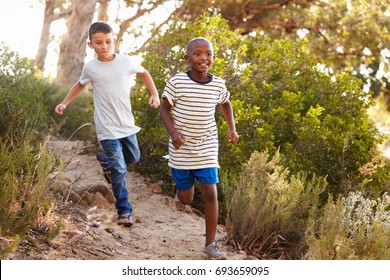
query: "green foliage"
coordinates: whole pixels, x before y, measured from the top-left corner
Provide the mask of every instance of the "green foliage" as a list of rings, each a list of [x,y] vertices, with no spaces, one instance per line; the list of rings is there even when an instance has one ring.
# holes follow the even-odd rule
[[[54,112],[55,105],[61,103],[70,88],[63,87],[53,83],[51,83],[44,95],[45,103],[49,110],[53,123],[53,128],[62,136],[67,139],[73,137],[76,139],[83,140],[96,141],[96,135],[95,128],[93,124],[93,98],[90,93],[81,93],[66,109],[64,115],[58,117]]]
[[[304,237],[305,221],[310,210],[317,209],[318,197],[325,189],[326,180],[314,177],[309,181],[303,172],[289,177],[289,171],[280,165],[280,156],[278,152],[271,158],[268,152],[254,152],[248,162],[243,165],[238,181],[221,180],[228,207],[228,217],[227,221],[228,237],[236,242],[243,249],[261,258],[277,258],[284,257],[293,259],[300,258],[305,248]]]
[[[180,8],[180,17],[186,20],[196,18],[203,13],[218,14],[229,21],[230,28],[242,34],[249,34],[253,32],[260,32],[273,39],[295,40],[300,37],[305,37],[308,41],[308,52],[317,61],[324,64],[328,71],[338,73],[345,71],[366,81],[372,91],[378,94],[382,90],[389,91],[390,87],[388,72],[390,65],[388,49],[390,42],[390,20],[389,16],[390,2],[381,0],[361,0],[347,1],[343,0],[321,1],[253,1],[231,0],[206,0],[202,1],[186,0]]]
[[[390,260],[390,196],[386,193],[381,197],[375,200],[371,200],[366,198],[360,193],[351,192],[347,197],[339,196],[336,202],[330,197],[318,222],[315,214],[311,216],[310,230],[307,234],[307,241],[309,248],[306,258],[313,259],[319,259],[368,260]]]
[[[49,115],[45,103],[45,98],[52,88],[50,84],[40,76],[27,59],[20,57],[3,45],[0,45],[0,103],[2,114],[0,121],[0,235],[0,258],[4,258],[15,249],[30,229],[40,234],[44,238],[49,238],[56,234],[61,226],[61,222],[53,213],[55,206],[49,192],[51,181],[49,176],[57,164],[56,159],[49,151],[47,145],[47,140],[42,140],[41,135],[46,129]]]
[[[132,106],[135,119],[135,123],[143,129],[137,134],[138,143],[141,151],[141,157],[140,162],[133,167],[139,172],[148,174],[153,179],[165,185],[164,189],[173,192],[172,180],[167,162],[168,161],[162,157],[168,153],[166,148],[168,143],[165,129],[161,124],[158,109],[151,109],[148,104],[148,95],[142,91],[136,91],[132,97]]]
[[[251,111],[258,112],[257,120],[258,124],[254,126],[240,121],[240,107],[236,109],[238,124],[237,129],[244,128],[246,132],[239,131],[242,137],[255,142],[254,146],[260,146],[259,150],[266,148],[273,150],[279,149],[284,159],[284,164],[294,175],[302,169],[310,175],[326,176],[330,187],[329,191],[334,193],[347,192],[343,187],[344,180],[356,183],[358,168],[371,160],[371,151],[375,149],[379,141],[378,133],[373,125],[368,122],[367,109],[372,103],[371,95],[362,90],[360,81],[344,73],[333,77],[328,76],[316,69],[315,64],[305,54],[304,49],[305,45],[303,41],[294,43],[286,41],[275,41],[266,45],[259,42],[259,38],[254,38],[248,46],[249,51],[246,59],[253,61],[249,67],[252,79],[246,79],[244,86],[240,85],[240,89],[253,88],[253,94],[248,95],[244,92],[235,98],[245,102],[248,109],[244,112]],[[254,131],[261,131],[262,140],[251,132],[247,133],[249,127],[254,127]],[[272,143],[272,147],[263,147],[267,143]]]
[[[51,183],[50,175],[55,167],[56,163],[56,158],[49,152],[48,148],[47,141],[41,143],[37,142],[36,135],[30,131],[24,135],[18,135],[18,137],[2,137],[0,144],[0,174],[2,174],[2,179],[0,185],[0,234],[3,240],[9,240],[8,244],[2,244],[0,256],[2,258],[12,251],[12,250],[31,228],[47,236],[59,230],[61,223],[55,216],[53,212],[55,205],[52,203],[53,199],[50,194],[49,190]]]
[[[0,119],[0,136],[6,135],[9,131],[20,132],[33,127],[39,131],[43,130],[46,126],[47,120],[47,110],[42,98],[47,86],[46,81],[38,76],[30,61],[9,50],[4,44],[0,44],[0,105],[2,116]]]
[[[2,117],[0,120],[0,136],[4,135],[11,131],[22,133],[32,127],[39,132],[47,128],[49,117],[53,119],[57,129],[64,137],[68,137],[74,133],[77,129],[86,123],[91,122],[93,118],[92,99],[86,95],[80,97],[71,104],[67,110],[65,117],[59,117],[54,114],[54,106],[61,102],[66,94],[65,89],[44,79],[34,68],[28,59],[19,57],[17,53],[11,51],[4,45],[0,43],[0,105],[2,112]],[[75,135],[78,139],[91,139],[93,127],[89,126],[79,130]]]
[[[213,43],[215,50],[215,62],[210,72],[225,79],[231,94],[231,100],[235,114],[236,125],[240,140],[239,145],[230,145],[227,140],[227,126],[219,110],[216,115],[219,129],[221,173],[229,174],[228,179],[237,178],[243,163],[247,161],[255,150],[262,151],[267,149],[271,154],[280,150],[283,166],[289,169],[292,175],[305,171],[309,179],[313,176],[326,177],[329,184],[327,192],[335,194],[341,193],[346,194],[360,186],[363,180],[366,189],[382,187],[389,178],[389,173],[384,169],[380,169],[380,176],[376,173],[360,173],[360,167],[372,162],[381,139],[374,125],[368,121],[367,109],[373,104],[371,94],[363,91],[361,81],[345,73],[330,76],[318,70],[317,65],[306,53],[308,43],[303,40],[292,42],[284,40],[271,41],[259,33],[244,37],[229,30],[227,22],[219,17],[209,17],[205,16],[192,23],[172,25],[163,37],[158,38],[150,47],[144,61],[145,66],[151,73],[156,82],[159,92],[163,91],[166,80],[178,72],[186,70],[187,66],[183,58],[187,41],[196,36],[206,37]],[[143,154],[156,156],[143,158],[148,160],[147,165],[157,169],[148,169],[158,177],[166,171],[166,161],[161,157],[167,153],[168,136],[158,118],[158,112],[145,109],[146,101],[145,90],[138,85],[134,98],[143,102],[134,104],[133,109],[139,123],[144,128],[139,135],[143,143],[147,143]]]

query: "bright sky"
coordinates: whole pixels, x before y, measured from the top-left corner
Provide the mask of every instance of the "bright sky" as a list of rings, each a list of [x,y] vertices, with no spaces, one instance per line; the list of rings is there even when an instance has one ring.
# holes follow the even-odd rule
[[[28,0],[20,0],[16,1],[3,1],[0,5],[0,27],[0,41],[4,41],[12,50],[18,51],[21,56],[35,57],[35,54],[38,46],[43,17],[43,6],[38,1]]]
[[[0,41],[5,43],[11,50],[18,52],[20,56],[34,58],[37,52],[44,14],[44,1],[34,0],[19,0],[15,1],[2,1],[0,4],[0,29]],[[58,56],[57,56],[59,48],[58,43],[52,42],[49,46],[49,52],[47,57],[45,66],[46,70],[45,73],[55,73]],[[158,21],[158,23],[163,21],[165,16],[174,8],[173,1],[165,8],[161,8],[148,18]],[[51,35],[58,39],[66,30],[65,23],[62,20],[52,23],[51,30]],[[115,10],[118,14],[124,11],[118,11],[118,6],[113,7],[117,2],[113,0],[110,6],[111,10]],[[90,59],[94,54],[87,48],[88,55],[86,59]],[[145,25],[144,19],[139,25]],[[129,13],[129,11],[124,12]]]

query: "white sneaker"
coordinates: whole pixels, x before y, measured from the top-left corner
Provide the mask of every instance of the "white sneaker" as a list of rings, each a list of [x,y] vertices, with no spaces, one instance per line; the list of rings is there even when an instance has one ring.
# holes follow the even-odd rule
[[[184,212],[186,209],[186,205],[180,202],[179,197],[178,199],[178,195],[176,192],[175,199],[175,206],[177,211]]]
[[[214,241],[211,243],[203,249],[203,255],[208,258],[212,260],[226,260],[227,258],[226,254],[219,248],[216,241]]]

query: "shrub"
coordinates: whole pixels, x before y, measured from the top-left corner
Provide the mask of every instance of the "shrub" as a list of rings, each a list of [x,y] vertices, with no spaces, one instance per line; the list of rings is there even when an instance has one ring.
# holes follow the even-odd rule
[[[10,130],[15,131],[23,131],[33,126],[37,131],[41,131],[46,128],[47,120],[47,110],[43,100],[43,93],[46,88],[46,81],[38,77],[37,73],[28,59],[19,57],[17,53],[10,51],[4,44],[0,44],[0,105],[2,116],[0,119],[0,136],[7,134]]]
[[[33,229],[37,231],[44,236],[49,235],[57,231],[62,222],[56,218],[53,212],[55,205],[49,191],[51,180],[49,176],[56,164],[56,158],[49,152],[47,142],[38,144],[35,134],[30,132],[22,137],[2,137],[0,144],[0,174],[3,176],[0,184],[0,233],[2,240],[9,240],[1,246],[0,258],[4,258],[24,237],[28,230]]]
[[[339,196],[335,202],[330,196],[321,217],[317,222],[312,222],[307,235],[307,241],[309,249],[306,257],[310,259],[319,259],[326,260],[330,259],[357,260],[362,260],[366,259],[375,260],[390,260],[390,197],[386,192],[382,197],[375,200],[366,199],[360,192],[350,192],[347,197]],[[311,216],[311,221],[316,221],[316,216]]]
[[[227,180],[222,180],[222,187],[224,191],[228,210],[227,226],[228,238],[232,240],[242,249],[261,258],[301,258],[305,249],[304,236],[305,223],[309,211],[316,209],[319,194],[325,190],[326,180],[313,177],[311,180],[307,180],[306,175],[302,173],[289,177],[289,171],[280,165],[280,156],[278,151],[270,160],[269,152],[254,152],[248,162],[243,165],[238,181],[234,182]]]
[[[48,108],[51,117],[53,121],[52,126],[55,131],[63,137],[67,139],[72,136],[76,139],[83,140],[96,141],[96,135],[95,128],[93,124],[93,98],[89,92],[80,94],[66,109],[66,112],[61,116],[57,116],[54,112],[54,107],[63,100],[69,89],[62,86],[52,83],[47,87],[47,89],[44,93],[44,97],[45,103]]]
[[[2,44],[0,44],[0,103],[2,114],[0,121],[0,243],[0,258],[6,257],[19,243],[30,229],[39,233],[42,238],[49,238],[58,231],[62,222],[54,215],[55,205],[49,192],[51,182],[49,175],[57,163],[55,157],[50,154],[47,147],[47,141],[43,140],[41,136],[47,128],[48,112],[44,100],[44,95],[50,90],[50,85],[47,80],[43,79],[26,58],[21,58]]]
[[[254,149],[262,150],[267,149],[271,152],[279,150],[282,156],[282,163],[293,174],[304,170],[310,176],[314,175],[326,177],[328,182],[328,192],[333,194],[346,193],[355,187],[362,178],[359,173],[359,167],[370,162],[381,139],[377,130],[368,118],[367,109],[373,104],[371,94],[363,91],[361,81],[343,73],[331,77],[319,71],[316,66],[316,62],[305,54],[305,41],[292,42],[282,40],[272,41],[256,36],[245,41],[247,45],[246,59],[248,63],[245,74],[240,77],[240,83],[230,89],[236,93],[235,99],[239,100],[235,105],[237,128],[241,136],[241,145],[245,145],[245,150],[237,152],[247,158]],[[376,187],[378,182],[374,180],[368,183],[366,187]],[[235,153],[237,150],[230,150],[225,153]],[[389,174],[382,173],[387,181]],[[249,74],[250,78],[242,79]]]

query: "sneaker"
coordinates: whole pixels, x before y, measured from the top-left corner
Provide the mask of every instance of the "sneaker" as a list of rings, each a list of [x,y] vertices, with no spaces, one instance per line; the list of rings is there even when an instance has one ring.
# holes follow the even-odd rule
[[[122,225],[126,227],[131,227],[133,224],[132,217],[131,215],[127,213],[128,214],[124,214],[120,216],[119,217],[117,223],[118,225]]]
[[[175,199],[175,206],[177,211],[184,212],[186,208],[186,205],[181,202],[178,197],[178,195],[176,192]]]
[[[226,254],[219,248],[216,241],[214,241],[211,243],[203,249],[203,255],[209,259],[214,260],[226,260],[227,258]]]

